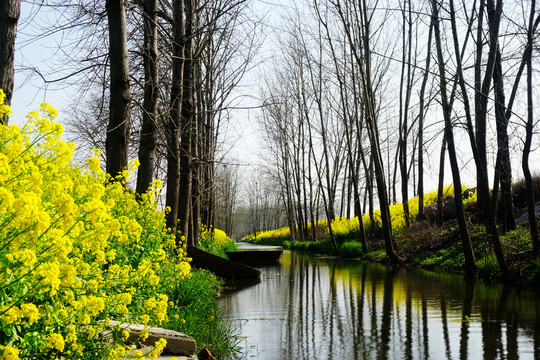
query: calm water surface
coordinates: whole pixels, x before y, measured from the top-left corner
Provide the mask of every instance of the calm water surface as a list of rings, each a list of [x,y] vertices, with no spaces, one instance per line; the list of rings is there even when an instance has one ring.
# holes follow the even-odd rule
[[[263,273],[261,284],[236,289],[221,296],[220,303],[226,317],[235,321],[241,326],[242,344],[245,358],[262,359],[508,359],[540,359],[540,293],[520,291],[508,286],[490,285],[480,282],[466,282],[463,277],[403,269],[393,269],[379,265],[325,258],[315,258],[285,251],[278,265],[260,268]]]

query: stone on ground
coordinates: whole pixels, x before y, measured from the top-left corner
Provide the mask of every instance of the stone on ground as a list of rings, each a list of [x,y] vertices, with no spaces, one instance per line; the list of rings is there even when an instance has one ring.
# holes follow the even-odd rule
[[[141,344],[148,346],[154,346],[157,341],[162,338],[167,341],[163,354],[172,355],[168,358],[176,357],[173,355],[180,355],[191,356],[195,354],[197,350],[195,340],[191,337],[176,331],[155,327],[148,327],[148,338]],[[122,328],[130,330],[130,335],[128,340],[135,342],[145,327],[145,325],[124,323],[114,321],[110,321],[112,326],[120,325]]]

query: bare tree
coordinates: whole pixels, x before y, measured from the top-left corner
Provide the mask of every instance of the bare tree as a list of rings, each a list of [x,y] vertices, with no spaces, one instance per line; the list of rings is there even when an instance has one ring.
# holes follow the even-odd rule
[[[410,227],[410,216],[408,200],[409,196],[408,190],[409,182],[408,159],[408,141],[409,125],[408,121],[410,101],[414,78],[414,71],[412,61],[412,38],[413,28],[411,0],[408,0],[401,10],[402,16],[402,60],[401,77],[399,97],[399,144],[398,149],[401,180],[402,203],[405,222],[405,226]],[[405,86],[405,95],[403,88]]]
[[[526,134],[525,143],[522,156],[522,166],[526,183],[527,199],[528,216],[533,247],[533,252],[537,257],[540,253],[540,243],[539,239],[535,208],[535,196],[531,173],[529,167],[529,156],[531,148],[534,122],[533,92],[532,75],[533,71],[532,66],[532,60],[533,42],[535,34],[534,30],[540,21],[540,15],[534,20],[536,9],[536,1],[532,0],[530,6],[531,6],[527,31],[527,41],[523,56],[527,67],[527,111]]]
[[[172,67],[171,88],[170,101],[171,101],[167,126],[167,182],[166,205],[169,210],[167,217],[167,227],[174,230],[176,227],[178,216],[180,176],[180,167],[179,163],[180,147],[179,139],[180,133],[180,124],[182,97],[182,89],[184,68],[185,64],[184,49],[184,6],[183,1],[173,1],[173,35],[172,58]]]
[[[456,209],[456,216],[458,221],[460,236],[465,258],[465,272],[468,274],[474,274],[476,270],[473,250],[466,223],[461,190],[461,182],[455,147],[452,122],[451,117],[452,110],[450,106],[447,94],[447,86],[445,64],[442,48],[439,21],[439,6],[436,0],[432,0],[432,19],[436,43],[439,72],[440,89],[441,99],[445,124],[445,138],[447,143],[453,178]]]
[[[345,134],[346,142],[347,164],[349,168],[350,178],[348,182],[344,181],[344,185],[348,183],[353,192],[355,214],[358,218],[359,224],[360,241],[364,252],[368,252],[368,249],[360,204],[359,184],[360,180],[358,172],[359,168],[358,163],[358,150],[355,151],[353,144],[353,139],[357,140],[357,146],[361,148],[361,140],[362,142],[361,132],[362,126],[360,125],[361,117],[359,113],[359,105],[361,100],[357,95],[356,91],[352,91],[351,98],[349,98],[349,90],[346,85],[346,78],[345,73],[349,70],[353,73],[355,70],[353,65],[350,69],[340,69],[341,65],[334,44],[327,21],[323,17],[316,2],[315,4],[318,18],[325,29],[331,52],[339,88],[340,100],[343,113],[341,117],[343,122]],[[351,76],[351,82],[354,82],[354,76]],[[353,135],[355,130],[357,131],[357,137]],[[344,66],[349,66],[346,62]],[[352,110],[350,105],[352,102]],[[344,47],[343,52],[346,52]],[[353,83],[352,87],[356,86]]]
[[[158,43],[157,20],[157,0],[145,0],[142,4],[143,8],[144,38],[143,50],[144,72],[144,94],[143,115],[140,139],[139,152],[139,158],[140,164],[137,176],[137,185],[136,190],[139,195],[146,192],[151,183],[154,178],[154,172],[157,144],[159,83],[158,72]]]
[[[20,14],[20,0],[7,0],[0,2],[0,87],[4,92],[6,96],[4,102],[6,105],[10,105],[12,96],[14,80],[14,63],[15,41],[17,33],[17,25]],[[0,124],[8,124],[8,118],[6,114],[4,118],[0,119]]]
[[[362,87],[362,103],[369,136],[375,176],[377,187],[386,253],[393,263],[401,261],[396,251],[397,245],[394,238],[390,216],[388,195],[380,146],[376,95],[374,84],[377,80],[372,70],[372,53],[371,49],[372,43],[371,25],[373,8],[368,6],[365,0],[356,3],[345,1],[335,1],[333,4],[338,14],[349,44],[357,65]]]
[[[502,9],[501,8],[502,4],[499,0],[498,7],[489,6],[488,15],[490,26],[490,46],[485,75],[481,86],[482,95],[475,97],[476,135],[476,139],[473,131],[472,118],[464,78],[461,60],[461,55],[457,35],[455,13],[453,4],[453,0],[450,0],[450,13],[455,55],[457,66],[457,78],[462,94],[466,119],[466,124],[473,154],[477,168],[478,190],[478,201],[483,213],[487,233],[494,250],[501,271],[505,277],[509,276],[509,272],[496,226],[494,211],[490,206],[488,177],[487,174],[487,163],[484,162],[485,154],[485,147],[485,132],[480,131],[478,127],[484,128],[487,115],[487,102],[491,78],[495,67],[496,53],[498,46],[498,31]],[[482,64],[476,64],[475,72],[475,79],[478,78],[478,69]],[[481,0],[480,5],[479,13],[482,14],[483,0]],[[454,192],[456,195],[458,191],[456,187]],[[448,145],[451,141],[447,138]],[[493,0],[487,0],[490,4]],[[477,60],[481,57],[477,55]]]
[[[424,210],[424,140],[423,136],[424,130],[424,118],[425,112],[424,107],[425,101],[424,97],[427,83],[429,77],[431,60],[432,35],[433,31],[433,25],[431,21],[430,24],[428,36],[427,51],[424,74],[419,95],[418,136],[418,185],[419,207],[417,218],[420,219],[425,219]]]
[[[106,149],[106,171],[113,177],[122,171],[127,168],[129,139],[130,117],[130,106],[131,96],[129,80],[129,69],[127,49],[127,36],[125,6],[124,0],[106,0],[106,6],[109,28],[110,85],[109,123],[107,128]]]

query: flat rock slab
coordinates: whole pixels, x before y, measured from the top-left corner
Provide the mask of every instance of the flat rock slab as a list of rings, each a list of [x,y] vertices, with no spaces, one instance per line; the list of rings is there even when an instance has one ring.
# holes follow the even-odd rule
[[[191,356],[195,354],[197,350],[195,340],[191,337],[179,332],[157,327],[148,327],[148,338],[142,342],[143,345],[154,346],[157,341],[162,338],[166,340],[167,342],[166,346],[163,352],[172,355],[169,357],[174,357],[174,355],[180,355]],[[124,323],[110,320],[110,325],[115,326],[120,325],[122,328],[130,330],[130,335],[128,340],[135,342],[145,327],[145,325],[137,324]],[[165,360],[167,357],[163,357]]]

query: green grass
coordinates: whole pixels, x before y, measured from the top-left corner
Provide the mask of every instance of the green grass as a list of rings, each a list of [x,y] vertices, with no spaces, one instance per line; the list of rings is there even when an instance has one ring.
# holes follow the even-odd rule
[[[462,253],[461,245],[455,243],[454,245],[434,252],[425,258],[417,259],[416,260],[420,267],[431,270],[435,270],[435,269],[447,271],[456,272],[460,271],[463,267],[464,263],[464,257]]]
[[[347,258],[355,258],[360,257],[363,255],[362,244],[359,242],[354,241],[350,241],[348,242],[344,242],[341,247],[340,249],[340,253],[342,257]]]
[[[231,323],[223,319],[221,310],[218,305],[216,294],[220,288],[215,276],[206,270],[198,270],[189,279],[172,285],[173,287],[170,301],[175,302],[174,312],[169,313],[169,319],[164,327],[188,334],[194,338],[199,349],[206,347],[219,359],[228,359],[235,358],[239,351],[239,344],[238,329]]]

